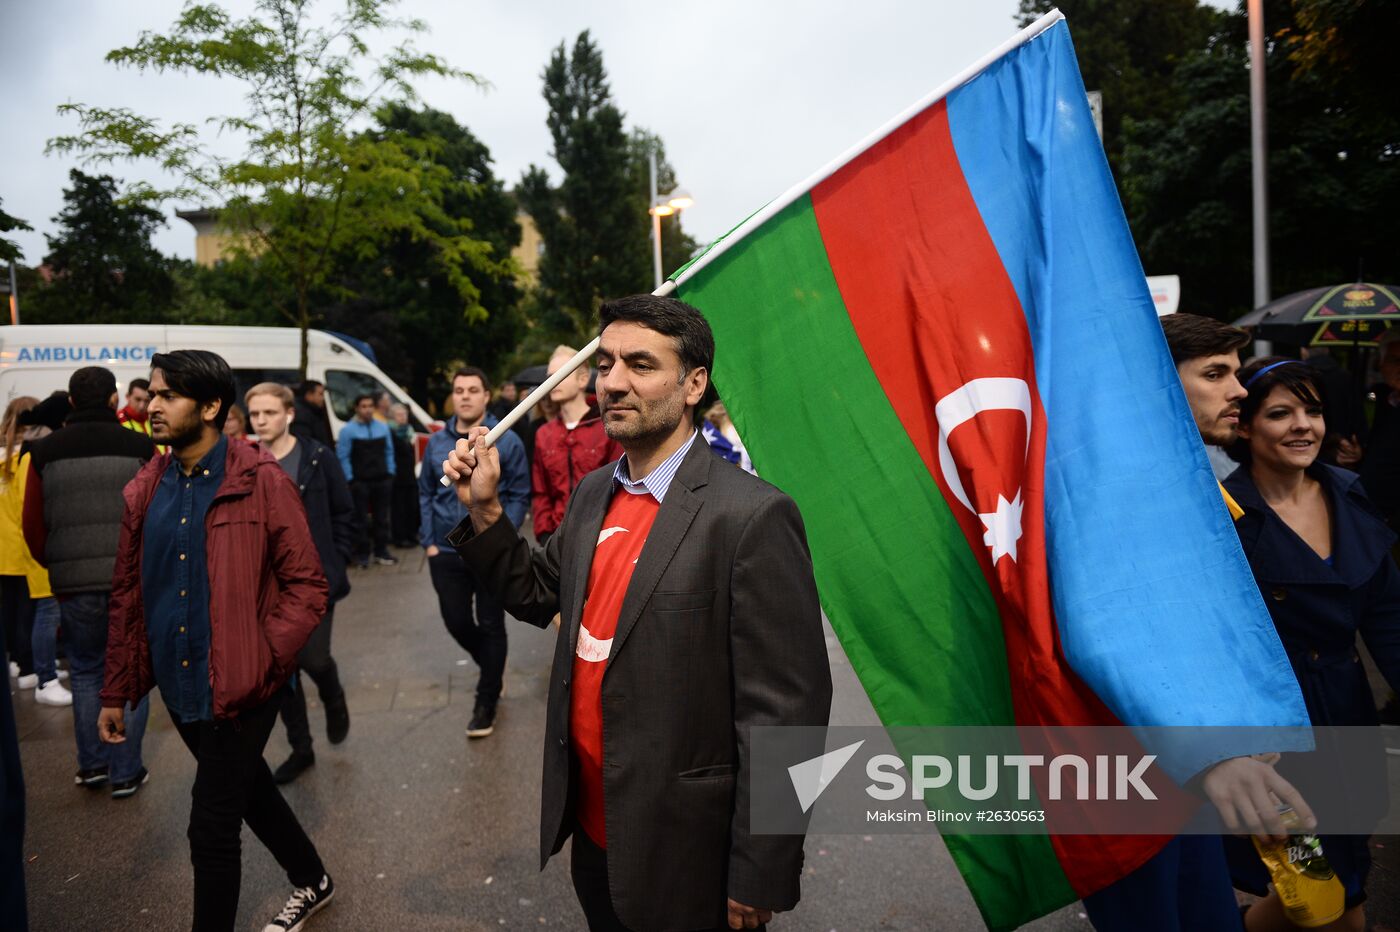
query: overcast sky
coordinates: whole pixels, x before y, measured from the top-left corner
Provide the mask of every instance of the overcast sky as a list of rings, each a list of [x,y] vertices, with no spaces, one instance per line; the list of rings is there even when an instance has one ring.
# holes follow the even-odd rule
[[[643,126],[662,136],[681,183],[697,199],[683,223],[702,242],[714,237],[833,158],[1015,31],[1015,0],[864,0],[837,3],[820,0],[718,0],[685,4],[646,0],[407,0],[399,10],[427,21],[432,31],[419,44],[491,82],[490,90],[436,81],[419,85],[426,103],[450,113],[490,146],[498,174],[512,187],[530,162],[555,172],[539,75],[553,48],[588,28],[603,51],[614,97],[630,127]],[[28,264],[41,261],[73,159],[43,155],[47,139],[76,129],[74,120],[57,117],[54,107],[65,101],[126,108],[167,121],[198,122],[213,114],[242,112],[238,86],[227,80],[123,72],[102,61],[109,49],[134,42],[142,29],[165,31],[182,7],[180,0],[51,0],[43,4],[7,2],[4,47],[0,54],[0,139],[0,199],[6,212],[29,221],[36,232],[17,234]],[[194,230],[172,214],[169,225],[155,237],[159,250],[192,258]],[[156,178],[150,167],[133,165],[106,169],[121,179]],[[252,10],[249,0],[225,3],[238,14]]]

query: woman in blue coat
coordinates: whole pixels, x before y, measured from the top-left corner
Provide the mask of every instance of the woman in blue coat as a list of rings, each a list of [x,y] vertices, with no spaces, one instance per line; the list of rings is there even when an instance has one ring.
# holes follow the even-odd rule
[[[1319,726],[1376,726],[1379,718],[1356,643],[1359,634],[1391,686],[1400,687],[1400,574],[1389,552],[1396,538],[1367,498],[1355,473],[1316,462],[1325,432],[1320,389],[1313,371],[1299,361],[1269,358],[1250,363],[1238,374],[1248,393],[1240,408],[1236,457],[1244,463],[1223,484],[1245,512],[1235,523],[1244,550],[1299,683],[1312,723]],[[1331,928],[1364,929],[1365,881],[1371,865],[1366,836],[1322,836],[1324,851],[1347,890],[1347,911]],[[1262,896],[1267,889],[1267,874],[1247,842],[1229,838],[1232,869],[1237,887]],[[1248,911],[1246,929],[1290,929],[1275,893]],[[1337,774],[1339,780],[1372,782],[1385,777],[1382,772]]]

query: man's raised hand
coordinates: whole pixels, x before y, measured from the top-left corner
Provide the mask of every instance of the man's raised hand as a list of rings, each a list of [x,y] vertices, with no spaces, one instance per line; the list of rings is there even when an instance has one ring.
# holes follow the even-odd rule
[[[498,452],[493,445],[486,445],[485,438],[489,431],[487,427],[479,426],[470,430],[466,436],[458,440],[443,465],[443,473],[454,482],[459,500],[469,509],[475,530],[479,533],[494,524],[503,512],[497,494],[501,472]]]

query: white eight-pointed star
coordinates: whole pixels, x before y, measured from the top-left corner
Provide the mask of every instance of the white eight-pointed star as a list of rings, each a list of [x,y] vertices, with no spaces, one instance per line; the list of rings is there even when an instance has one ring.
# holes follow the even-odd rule
[[[1009,503],[1002,494],[998,494],[996,508],[993,513],[978,514],[985,528],[984,544],[991,549],[993,565],[1004,555],[1010,556],[1014,563],[1017,559],[1017,542],[1022,535],[1022,525],[1023,503],[1019,489],[1013,500]]]

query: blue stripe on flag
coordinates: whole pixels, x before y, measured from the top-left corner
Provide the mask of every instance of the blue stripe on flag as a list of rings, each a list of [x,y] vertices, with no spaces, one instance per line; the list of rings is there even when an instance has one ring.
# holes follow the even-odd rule
[[[1070,664],[1122,721],[1131,725],[1296,725],[1308,723],[1301,693],[1238,542],[1177,378],[1085,98],[1067,27],[1062,21],[948,97],[949,122],[962,170],[1026,313],[1034,349],[1037,382],[1048,419],[1045,490],[1048,557],[1061,639]]]

